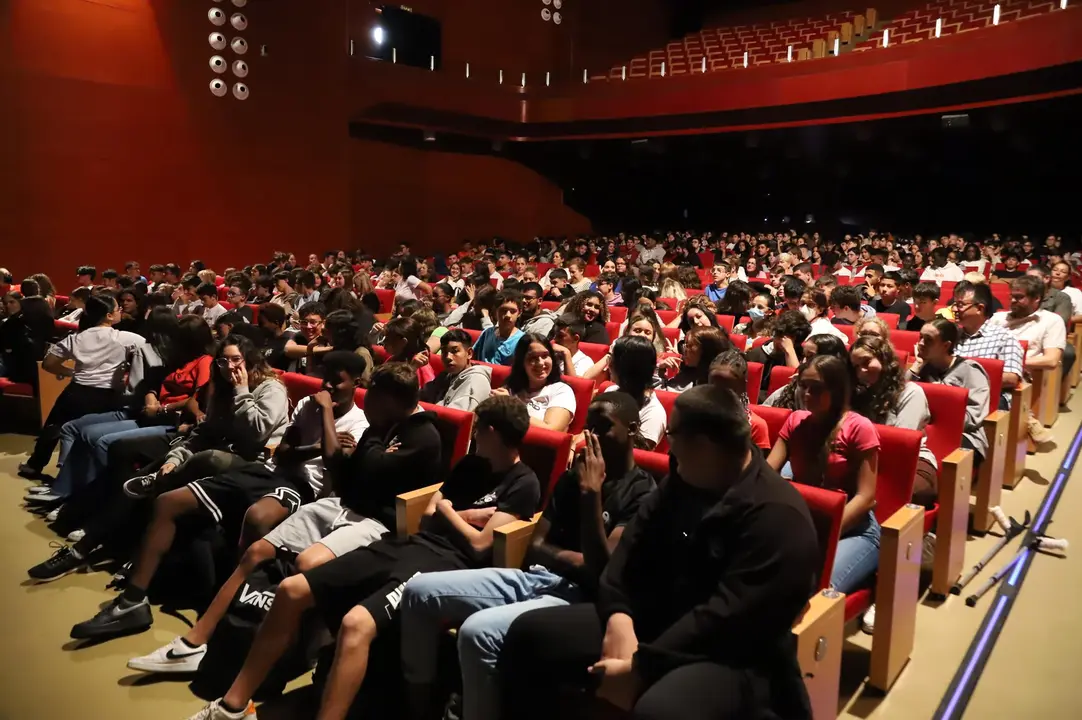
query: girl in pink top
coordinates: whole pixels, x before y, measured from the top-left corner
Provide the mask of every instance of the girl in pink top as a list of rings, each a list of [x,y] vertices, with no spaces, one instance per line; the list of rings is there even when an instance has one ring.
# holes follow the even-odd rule
[[[805,410],[794,411],[785,422],[767,462],[778,471],[788,460],[792,467],[794,481],[839,490],[846,493],[848,499],[843,516],[840,539],[830,583],[836,590],[847,593],[859,588],[873,575],[877,567],[880,529],[873,513],[879,444],[878,435],[872,422],[848,409],[853,377],[847,360],[829,356],[817,356],[807,363],[800,376]]]

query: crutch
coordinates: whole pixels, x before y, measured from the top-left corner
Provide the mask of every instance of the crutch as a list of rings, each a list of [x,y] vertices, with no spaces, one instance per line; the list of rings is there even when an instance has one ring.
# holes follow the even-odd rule
[[[980,598],[1014,568],[1016,564],[1022,560],[1025,549],[1032,549],[1036,551],[1045,550],[1058,550],[1065,553],[1069,545],[1068,540],[1037,536],[1016,554],[1014,558],[980,586],[977,591],[966,599],[966,605],[973,608]]]
[[[1007,519],[998,506],[991,509],[997,523],[1002,527],[1004,534],[999,540],[969,571],[964,574],[955,582],[950,591],[953,595],[960,595],[962,590],[1001,550],[1015,538],[1026,530],[1031,520],[1030,511],[1026,511],[1022,524],[1012,517]]]

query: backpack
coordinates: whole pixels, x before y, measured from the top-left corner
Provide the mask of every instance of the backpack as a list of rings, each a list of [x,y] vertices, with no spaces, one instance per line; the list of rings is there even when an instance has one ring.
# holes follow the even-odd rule
[[[293,561],[278,557],[262,563],[245,579],[231,603],[226,615],[218,625],[207,646],[207,651],[191,684],[191,690],[198,696],[209,699],[223,696],[242,667],[260,625],[272,606],[276,590],[281,582],[296,572]],[[288,682],[314,668],[319,647],[331,640],[316,618],[310,616],[303,625],[295,643],[277,664],[255,694],[255,699],[260,700],[281,694]]]

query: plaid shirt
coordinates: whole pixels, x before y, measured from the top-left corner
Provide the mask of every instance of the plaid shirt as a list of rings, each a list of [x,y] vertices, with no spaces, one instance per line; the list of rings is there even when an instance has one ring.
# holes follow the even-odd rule
[[[960,357],[996,359],[1004,362],[1003,373],[1016,373],[1020,378],[1024,376],[1022,346],[1005,327],[993,324],[988,319],[975,334],[969,335],[962,331],[958,346],[954,353]],[[1003,400],[1009,404],[1011,392],[1003,391]]]

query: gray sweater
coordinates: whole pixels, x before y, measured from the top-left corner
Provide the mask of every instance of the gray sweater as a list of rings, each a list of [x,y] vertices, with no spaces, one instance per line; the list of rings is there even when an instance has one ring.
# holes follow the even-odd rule
[[[261,458],[265,447],[278,445],[288,421],[288,397],[285,385],[274,377],[264,381],[253,390],[243,387],[236,389],[230,413],[209,413],[205,421],[197,426],[185,441],[173,447],[166,456],[165,462],[180,465],[195,453],[210,449],[227,450],[248,460],[255,460]]]
[[[926,365],[921,368],[918,377],[921,382],[938,383],[966,389],[968,393],[965,422],[962,436],[983,456],[987,456],[988,448],[988,441],[983,428],[983,423],[990,411],[990,383],[986,372],[980,364],[972,360],[958,358],[944,374]]]
[[[453,377],[446,370],[424,386],[421,392],[421,400],[445,407],[471,412],[484,400],[491,396],[491,368],[483,365],[471,365]]]
[[[919,385],[912,382],[906,382],[895,406],[887,415],[884,424],[893,427],[917,430],[922,433],[919,456],[938,469],[938,464],[934,455],[927,446],[925,428],[930,418],[930,413],[926,395]]]

